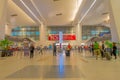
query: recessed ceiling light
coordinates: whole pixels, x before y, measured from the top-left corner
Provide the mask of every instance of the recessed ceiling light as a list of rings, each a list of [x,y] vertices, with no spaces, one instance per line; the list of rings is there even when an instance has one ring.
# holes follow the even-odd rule
[[[103,13],[101,14],[104,15],[108,14],[108,12],[107,12]]]
[[[58,0],[52,0],[55,1],[60,1]]]
[[[13,14],[10,16],[19,16],[17,14]]]
[[[61,16],[63,14],[61,13],[57,13],[56,16]]]

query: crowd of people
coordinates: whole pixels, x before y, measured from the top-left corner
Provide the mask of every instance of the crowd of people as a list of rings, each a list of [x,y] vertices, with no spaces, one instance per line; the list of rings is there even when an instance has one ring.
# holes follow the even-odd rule
[[[109,60],[111,59],[114,54],[114,58],[117,59],[118,48],[115,42],[109,42],[103,41],[99,42],[95,41],[93,42],[92,43],[88,45],[88,44],[77,46],[71,46],[71,45],[70,43],[64,47],[63,46],[63,50],[65,50],[65,52],[66,56],[70,56],[71,50],[78,50],[78,53],[83,53],[87,54],[88,51],[91,55],[91,56],[95,56],[96,57],[96,61],[99,57],[100,55],[101,59],[105,58]],[[9,46],[8,49],[8,55],[7,53],[8,57],[10,55],[16,56],[14,55],[18,54],[18,51],[22,51],[24,56],[26,57],[29,56],[31,58],[33,58],[35,53],[37,52],[38,53],[41,55],[42,55],[45,53],[42,51],[53,50],[53,56],[56,56],[58,52],[59,49],[57,44],[56,46],[56,43],[53,43],[53,45],[48,46],[48,47],[40,45],[41,46],[35,46],[34,44],[26,45],[22,46],[24,47],[13,47]]]
[[[78,52],[80,52],[86,53],[86,51],[89,51],[90,52],[92,56],[96,56],[96,61],[100,55],[101,59],[105,58],[109,60],[111,59],[114,54],[114,58],[117,59],[118,49],[117,45],[116,44],[118,43],[112,42],[108,42],[110,43],[103,41],[99,42],[95,41],[93,42],[89,45],[84,45],[78,46]],[[85,52],[83,52],[83,51],[84,51]]]
[[[30,57],[30,58],[33,58],[34,57],[34,54],[38,53],[38,54],[43,55],[46,51],[52,51],[53,50],[53,56],[56,56],[58,52],[59,49],[58,49],[58,46],[56,45],[56,43],[53,43],[53,45],[43,46],[43,45],[39,45],[39,46],[34,45],[33,43],[32,44],[25,44],[21,46],[22,47],[14,46],[14,45],[8,46],[8,49],[6,50],[6,55],[5,56],[15,56],[19,54],[25,57]],[[4,57],[4,56],[3,57]]]
[[[43,55],[43,50],[49,50],[48,47],[40,45],[41,46],[36,46],[33,44],[28,44],[26,45],[27,44],[20,46],[22,47],[14,46],[15,45],[8,46],[8,47],[4,56],[1,57],[10,56],[15,56],[20,55],[18,54],[25,56],[23,57],[28,57],[33,58],[35,53],[37,53]]]

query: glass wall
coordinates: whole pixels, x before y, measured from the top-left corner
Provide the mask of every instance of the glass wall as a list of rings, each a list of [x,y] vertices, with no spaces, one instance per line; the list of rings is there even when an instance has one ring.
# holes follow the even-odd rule
[[[11,35],[14,36],[24,38],[29,38],[35,40],[39,40],[40,36],[40,34],[39,27],[37,26],[23,26],[21,27],[17,27],[12,29]]]
[[[59,31],[62,31],[64,33],[62,34],[67,34],[76,33],[73,31],[73,27],[71,26],[61,26],[51,27],[51,26],[47,28],[47,33],[50,34],[59,34]]]
[[[73,40],[77,38],[72,39],[72,37],[77,37],[75,36],[75,31],[74,31],[73,26],[49,26],[47,27],[47,31],[46,32],[47,32],[46,39],[50,41],[50,40],[58,40],[58,35],[60,31],[63,32],[63,35],[65,35],[65,36],[63,36],[63,38],[64,40]],[[57,36],[57,39],[56,39]],[[50,38],[50,37],[52,37]],[[51,39],[51,38],[53,38]],[[66,38],[65,38],[66,37]],[[68,38],[69,37],[69,38]],[[71,38],[70,37],[71,37]]]
[[[86,40],[92,37],[96,36],[100,36],[101,37],[105,35],[106,34],[111,34],[110,29],[111,28],[103,26],[99,26],[87,25],[83,25],[82,28],[82,40]]]

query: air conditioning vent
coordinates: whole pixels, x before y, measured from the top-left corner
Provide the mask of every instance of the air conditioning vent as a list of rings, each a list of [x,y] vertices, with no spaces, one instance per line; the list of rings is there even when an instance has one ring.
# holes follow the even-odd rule
[[[17,14],[13,14],[10,16],[19,16]]]
[[[106,15],[110,13],[106,12],[104,13],[102,13],[102,15]]]
[[[61,13],[57,13],[56,16],[61,16],[63,14]]]
[[[58,0],[52,0],[55,2],[56,1],[60,1]]]

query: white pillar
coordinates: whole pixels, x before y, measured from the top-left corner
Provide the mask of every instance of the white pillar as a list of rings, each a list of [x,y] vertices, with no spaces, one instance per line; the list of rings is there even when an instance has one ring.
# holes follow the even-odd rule
[[[0,0],[0,40],[3,39],[4,39],[5,35],[5,29],[6,17],[6,10],[7,4],[7,0]]]
[[[77,23],[76,30],[76,44],[80,44],[82,41],[82,28],[79,23],[78,25]]]
[[[40,27],[40,44],[42,45],[46,45],[46,26],[43,24],[41,24]]]
[[[5,27],[5,34],[10,36],[11,35],[12,27],[11,25],[6,24]]]
[[[120,0],[110,0],[110,7],[111,11],[110,14],[111,20],[110,18],[111,22],[111,29],[112,37],[112,41],[116,42],[120,40],[120,8],[119,10],[120,6],[120,3],[119,5],[120,1]]]

